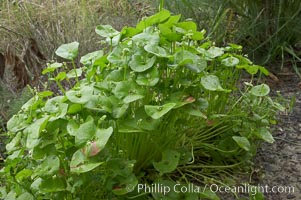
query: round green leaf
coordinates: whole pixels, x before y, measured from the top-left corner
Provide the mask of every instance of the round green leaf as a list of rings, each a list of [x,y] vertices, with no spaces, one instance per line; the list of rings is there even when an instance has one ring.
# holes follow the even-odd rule
[[[210,58],[215,58],[220,56],[224,54],[224,50],[223,48],[215,47],[211,47],[207,50],[207,54],[206,55]]]
[[[186,50],[182,50],[184,51],[180,51],[175,54],[174,57],[175,64],[179,65],[180,66],[187,64],[196,63],[197,63],[198,60],[200,60],[200,57],[197,55]]]
[[[107,38],[107,37],[112,38],[120,33],[118,32],[120,31],[115,30],[111,25],[98,25],[95,30],[96,33],[101,36]]]
[[[159,72],[157,68],[155,67],[152,68],[144,72],[138,74],[136,81],[136,82],[138,85],[147,86],[154,86],[158,83],[160,79],[159,78]]]
[[[177,167],[180,159],[180,153],[174,150],[171,150],[169,149],[162,152],[162,160],[159,162],[153,162],[153,166],[154,166],[156,170],[160,172],[160,174],[169,173],[173,172]]]
[[[204,71],[204,70],[207,66],[207,61],[203,59],[196,59],[198,60],[194,60],[193,63],[188,63],[184,65],[186,67],[192,71],[196,73],[200,73],[200,72]]]
[[[57,56],[58,56],[65,59],[70,60],[74,60],[76,57],[78,53],[78,51],[79,43],[75,41],[75,42],[70,43],[61,45],[55,52]]]
[[[153,67],[154,64],[156,60],[156,56],[149,58],[147,56],[143,55],[133,55],[131,61],[129,63],[130,68],[134,71],[137,72],[143,72],[152,67]]]
[[[147,105],[145,105],[145,112],[146,112],[148,116],[152,117],[154,119],[158,119],[160,118],[167,113],[177,105],[176,103],[168,103],[161,106]]]
[[[85,65],[92,65],[96,59],[101,58],[103,55],[103,51],[101,50],[97,51],[95,51],[87,54],[81,57],[80,62]]]
[[[254,95],[254,96],[258,96],[260,97],[265,96],[269,94],[270,90],[269,86],[265,84],[261,84],[261,85],[254,86],[250,91],[250,93]]]
[[[227,90],[222,88],[221,84],[220,86],[219,78],[217,76],[213,75],[208,75],[201,78],[201,83],[205,89],[212,91],[222,91],[229,92],[232,90]]]
[[[149,44],[144,47],[144,48],[146,51],[159,57],[167,57],[169,56],[167,52],[164,48],[161,47],[156,45]]]
[[[53,63],[51,64],[47,63],[47,68],[45,68],[42,72],[43,75],[47,73],[55,71],[57,69],[62,67],[63,65],[64,64],[60,63],[55,62],[57,63]]]
[[[144,32],[142,33],[141,33],[137,35],[136,35],[132,38],[133,42],[139,46],[143,46],[144,48],[144,46],[149,44],[152,45],[158,45],[160,40],[159,34],[155,33],[148,33]]]
[[[69,79],[77,77],[80,77],[82,74],[82,69],[80,68],[75,68],[77,69],[73,69],[69,71],[66,75],[67,78]]]
[[[131,81],[121,81],[123,82],[118,82],[112,92],[113,92],[114,95],[120,99],[124,99],[122,100],[126,103],[129,103],[135,101],[144,97],[144,90],[138,85],[135,82]]]
[[[105,96],[93,95],[90,99],[84,106],[86,108],[97,111],[101,111],[105,112],[112,113],[112,103],[111,103],[109,98]]]
[[[107,58],[109,62],[116,65],[121,66],[125,65],[127,62],[127,61],[123,55],[123,50],[128,47],[127,46],[122,44],[121,44],[117,46],[113,49],[113,50],[108,56]]]
[[[237,65],[238,63],[239,65],[239,59],[235,57],[231,56],[227,58],[226,58],[221,61],[222,64],[228,67],[232,67]]]
[[[63,104],[61,103],[66,99],[65,96],[58,96],[54,97],[48,100],[45,105],[44,110],[47,112],[52,113],[56,113],[60,111],[59,104]]]
[[[62,118],[67,114],[68,108],[68,104],[64,103],[62,103],[65,98],[66,100],[66,97],[64,96],[58,96],[48,100],[46,103],[44,108],[46,112],[48,112],[52,114],[51,119],[50,117],[49,121],[53,121],[57,119]]]
[[[66,95],[69,100],[74,103],[83,104],[87,103],[90,99],[93,94],[93,87],[89,86],[82,86],[79,90],[75,90],[73,89],[66,92]]]

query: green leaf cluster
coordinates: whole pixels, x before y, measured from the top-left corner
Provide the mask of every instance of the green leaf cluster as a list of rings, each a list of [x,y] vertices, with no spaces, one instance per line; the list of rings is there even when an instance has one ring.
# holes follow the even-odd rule
[[[269,126],[277,110],[282,109],[281,105],[276,103],[268,96],[270,89],[264,84],[253,86],[252,81],[243,88],[236,88],[242,70],[246,70],[252,76],[258,73],[266,74],[265,67],[254,65],[232,44],[225,47],[216,47],[205,35],[205,31],[198,31],[196,24],[191,21],[180,21],[180,15],[172,16],[169,11],[163,10],[141,21],[134,27],[125,27],[119,32],[109,25],[98,25],[95,31],[109,46],[108,50],[101,50],[90,53],[80,58],[82,65],[66,72],[66,64],[56,62],[48,65],[42,74],[47,74],[61,89],[61,94],[54,94],[50,91],[39,92],[23,106],[19,113],[10,119],[7,126],[10,141],[6,146],[8,155],[5,168],[0,173],[7,178],[7,194],[3,195],[7,199],[93,199],[103,195],[107,197],[122,196],[132,197],[136,193],[128,190],[129,185],[133,188],[142,181],[156,182],[178,169],[200,164],[200,168],[208,166],[221,166],[228,168],[242,164],[253,154],[259,140],[273,142],[273,138],[269,131]],[[58,56],[74,62],[79,50],[79,43],[73,42],[59,47],[56,52]],[[75,84],[67,91],[60,83],[75,78]],[[141,179],[148,171],[150,175]]]

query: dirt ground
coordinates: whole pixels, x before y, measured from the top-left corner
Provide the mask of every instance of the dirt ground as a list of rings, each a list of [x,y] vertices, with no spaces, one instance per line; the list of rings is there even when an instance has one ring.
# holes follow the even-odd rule
[[[278,124],[273,127],[273,134],[275,141],[272,145],[267,143],[262,145],[254,161],[256,168],[252,178],[255,186],[259,184],[263,186],[267,185],[270,190],[275,186],[274,191],[279,189],[279,192],[268,192],[264,194],[266,200],[281,200],[290,199],[301,200],[301,83],[297,75],[291,74],[289,75],[278,76],[280,81],[276,83],[274,82],[268,83],[270,86],[272,91],[280,91],[285,98],[290,99],[295,95],[296,97],[296,101],[292,111],[288,114],[282,113],[279,115]],[[293,186],[294,189],[289,192],[289,186]]]

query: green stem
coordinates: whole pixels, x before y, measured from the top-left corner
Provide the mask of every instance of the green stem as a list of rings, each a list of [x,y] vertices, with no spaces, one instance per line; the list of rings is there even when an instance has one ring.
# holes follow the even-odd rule
[[[64,95],[66,93],[65,89],[64,89],[59,81],[55,80],[56,82],[56,83],[60,89],[63,93]]]
[[[75,73],[76,79],[77,84],[79,82],[78,75],[76,70],[76,66],[74,60],[72,60],[72,65]]]
[[[162,11],[164,7],[164,0],[160,0],[159,11]]]

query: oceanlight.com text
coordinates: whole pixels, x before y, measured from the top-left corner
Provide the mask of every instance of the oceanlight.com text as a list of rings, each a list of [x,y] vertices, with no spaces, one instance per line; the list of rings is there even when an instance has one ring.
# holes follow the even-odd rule
[[[193,184],[182,184],[178,183],[172,186],[165,185],[163,184],[158,183],[150,185],[144,184],[139,184],[135,187],[128,186],[128,191],[132,191],[135,190],[139,193],[162,193],[164,196],[171,192],[180,193],[202,193],[208,190],[215,193],[231,193],[244,194],[242,193],[254,195],[259,192],[264,194],[269,193],[294,193],[295,191],[294,186],[281,186],[257,185],[243,184],[236,186],[222,186],[215,184],[207,184],[201,187]]]

